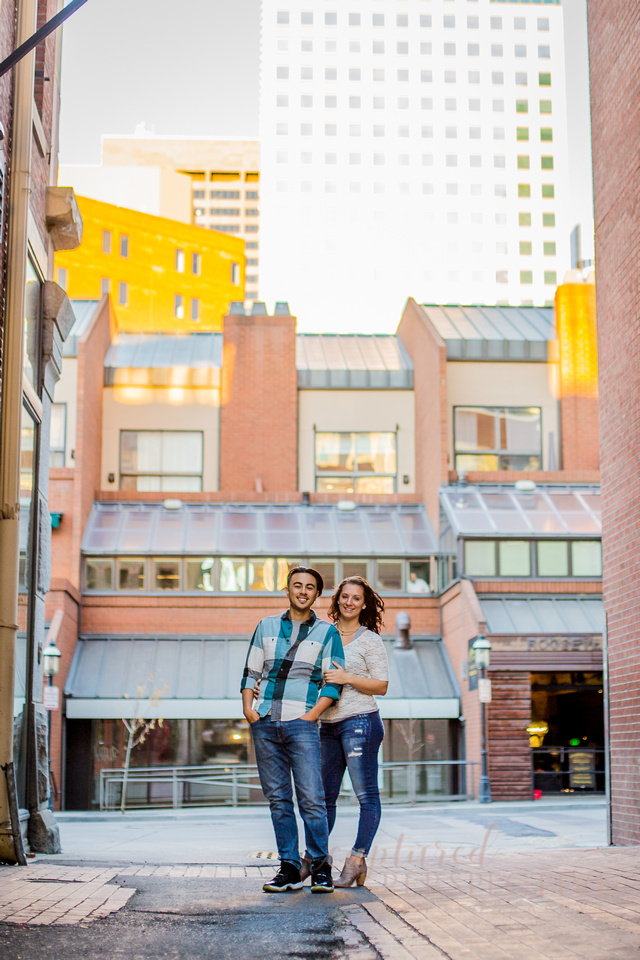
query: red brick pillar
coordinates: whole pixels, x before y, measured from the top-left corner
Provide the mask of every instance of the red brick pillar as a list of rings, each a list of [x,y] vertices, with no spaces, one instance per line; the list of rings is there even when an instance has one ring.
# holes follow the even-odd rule
[[[224,330],[220,438],[220,489],[225,492],[242,493],[259,491],[284,493],[297,491],[297,380],[296,357],[296,319],[289,315],[258,315],[230,314],[224,318]]]
[[[487,706],[487,744],[489,763],[489,774],[493,800],[532,800],[531,751],[526,729],[531,719],[531,690],[530,673],[522,671],[491,671],[489,675],[492,683],[492,700]]]
[[[556,327],[559,356],[562,470],[599,470],[598,389],[598,373],[595,284],[566,283],[558,287],[555,298],[556,311]]]

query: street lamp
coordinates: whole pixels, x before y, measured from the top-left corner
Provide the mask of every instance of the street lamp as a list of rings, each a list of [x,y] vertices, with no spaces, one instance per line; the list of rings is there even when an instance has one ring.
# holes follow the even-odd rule
[[[480,673],[479,688],[481,707],[481,728],[482,732],[481,767],[481,774],[479,788],[479,803],[488,803],[492,802],[490,782],[487,769],[487,755],[485,705],[486,700],[490,699],[485,690],[485,674],[489,667],[491,646],[489,641],[482,633],[472,645],[475,655],[476,664]]]

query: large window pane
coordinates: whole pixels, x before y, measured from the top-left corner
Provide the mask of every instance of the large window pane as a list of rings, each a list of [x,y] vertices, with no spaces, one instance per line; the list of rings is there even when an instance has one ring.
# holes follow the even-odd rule
[[[368,579],[367,560],[351,560],[349,561],[343,561],[342,568],[342,577],[344,578],[356,576],[359,576],[365,579]]]
[[[143,432],[121,431],[121,472],[126,473],[144,472],[148,471],[158,473],[160,469],[161,459],[161,432]]]
[[[210,592],[214,590],[213,575],[214,559],[210,557],[196,560],[187,560],[185,563],[185,591],[201,591]]]
[[[153,561],[153,588],[157,590],[180,590],[180,564],[179,560],[167,559],[157,559]]]
[[[113,562],[110,560],[99,560],[87,559],[85,562],[85,589],[90,590],[98,590],[111,591],[113,588]]]
[[[599,541],[575,541],[571,543],[572,567],[572,575],[577,576],[598,577],[602,575],[602,566],[601,545]]]
[[[246,560],[242,560],[227,558],[221,558],[220,563],[220,590],[223,592],[240,592],[246,590]]]
[[[486,449],[490,450],[496,448],[496,417],[494,411],[472,408],[456,408],[454,422],[456,451]]]
[[[202,434],[198,432],[186,432],[180,431],[168,432],[164,431],[162,435],[162,456],[161,473],[176,473],[176,465],[180,465],[180,473],[197,474],[202,473]]]
[[[498,546],[499,550],[499,571],[501,576],[530,576],[531,572],[530,545],[528,541],[500,541]]]
[[[300,560],[290,560],[282,558],[277,558],[276,562],[276,586],[277,592],[286,589],[288,575],[289,571],[293,568],[300,565]]]
[[[249,589],[256,591],[264,591],[275,592],[274,561],[272,557],[266,559],[253,559],[248,561],[248,581]]]
[[[474,576],[496,576],[496,560],[495,541],[486,540],[488,541],[466,541],[464,545],[465,573]]]
[[[377,577],[376,581],[377,585],[376,589],[386,591],[398,591],[402,590],[402,569],[403,565],[401,561],[377,561]]]
[[[62,403],[54,403],[51,405],[50,428],[50,466],[55,467],[65,467],[65,462],[66,417],[66,404]]]
[[[455,469],[460,472],[485,471],[495,471],[499,469],[498,462],[498,456],[494,454],[481,454],[479,455],[456,455],[455,460]]]
[[[356,457],[357,471],[362,472],[389,473],[396,473],[396,446],[394,433],[369,433],[369,434],[356,434]]]
[[[337,472],[354,470],[354,435],[341,433],[316,433],[316,468],[318,472],[323,471]]]
[[[145,563],[144,559],[135,559],[121,559],[117,561],[118,573],[118,589],[123,590],[143,590],[145,586]]]
[[[394,492],[395,482],[394,477],[366,477],[364,478],[357,478],[355,482],[355,492],[366,494],[385,494]]]
[[[541,413],[539,408],[498,408],[460,407],[454,410],[455,469],[464,471],[479,470],[520,470],[541,468]]]
[[[316,491],[321,492],[346,493],[352,493],[356,490],[353,478],[330,477],[318,477],[316,481]]]
[[[125,431],[120,434],[120,488],[127,490],[154,491],[199,491],[202,487],[203,452],[203,437],[201,432],[191,431]]]
[[[538,575],[543,576],[567,576],[569,572],[568,567],[568,543],[565,541],[540,541],[537,545],[537,557]]]
[[[325,595],[334,590],[336,585],[335,565],[335,561],[319,560],[311,559],[309,565],[318,571],[322,577],[324,582],[324,593]]]
[[[540,412],[538,408],[508,408],[500,415],[500,450],[512,452],[518,452],[539,451],[541,442],[541,435]]]

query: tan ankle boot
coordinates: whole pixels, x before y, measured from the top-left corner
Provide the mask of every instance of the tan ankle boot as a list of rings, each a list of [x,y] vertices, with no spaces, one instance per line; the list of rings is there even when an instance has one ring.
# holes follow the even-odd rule
[[[334,883],[334,887],[339,888],[351,887],[355,881],[358,886],[364,885],[366,879],[367,871],[366,861],[363,858],[362,863],[358,863],[356,859],[352,856],[348,856],[344,864],[340,877]]]

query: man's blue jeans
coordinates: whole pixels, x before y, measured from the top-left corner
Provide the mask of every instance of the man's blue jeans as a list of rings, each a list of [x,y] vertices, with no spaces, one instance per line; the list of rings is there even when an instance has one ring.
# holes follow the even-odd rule
[[[353,716],[334,723],[321,723],[322,772],[329,829],[330,833],[336,820],[336,804],[345,770],[348,769],[354,790],[360,806],[358,831],[351,855],[364,857],[369,851],[381,820],[381,805],[378,786],[378,752],[384,736],[384,729],[378,710],[370,713]]]
[[[292,775],[301,816],[304,824],[306,846],[314,867],[321,865],[328,855],[328,828],[321,769],[319,729],[317,723],[303,720],[273,721],[269,715],[250,724],[262,790],[270,805],[270,809],[280,860],[301,867],[298,839],[298,828],[293,804]]]

